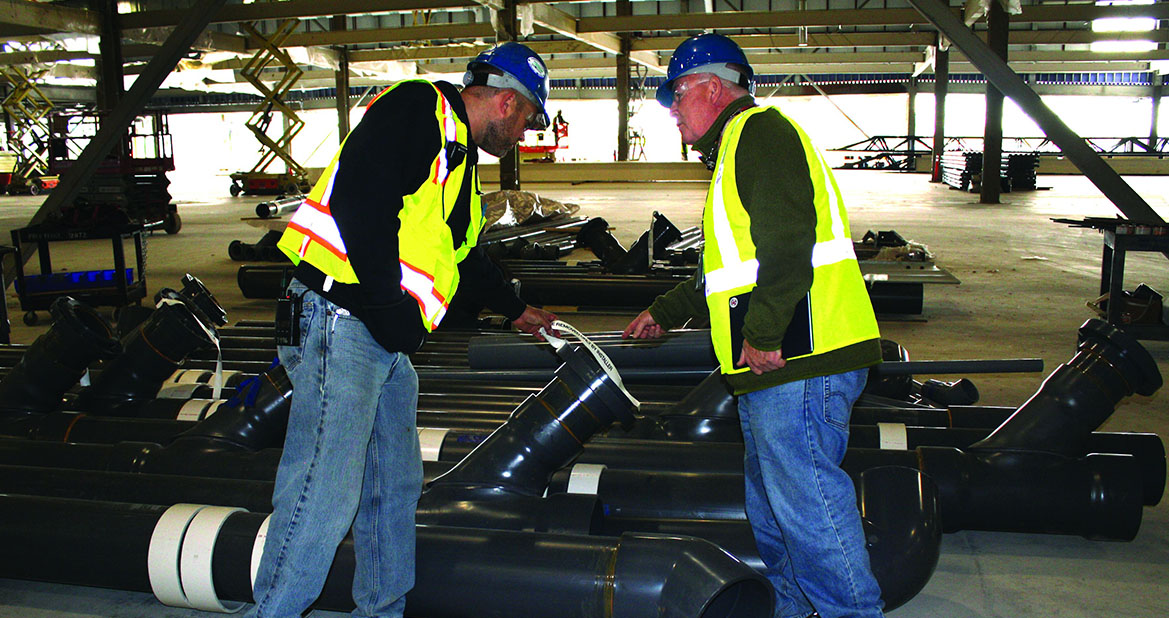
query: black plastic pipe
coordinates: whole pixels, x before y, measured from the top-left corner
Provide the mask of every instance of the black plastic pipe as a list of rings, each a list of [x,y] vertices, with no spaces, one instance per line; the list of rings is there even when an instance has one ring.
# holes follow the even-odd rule
[[[283,366],[278,365],[268,371],[258,375],[254,381],[241,388],[233,399],[219,406],[215,412],[191,428],[176,436],[168,446],[174,448],[191,448],[202,449],[215,448],[254,451],[269,448],[282,448],[287,425],[293,388],[290,380]]]
[[[708,330],[686,330],[667,333],[661,338],[649,341],[622,339],[620,333],[603,333],[590,335],[590,339],[605,352],[621,371],[628,367],[692,367],[705,366],[712,369],[716,366]],[[503,369],[553,367],[559,362],[546,343],[537,342],[530,336],[491,335],[469,338],[465,355],[471,369]]]
[[[60,408],[62,395],[77,383],[93,362],[114,357],[123,349],[111,326],[93,309],[69,297],[59,297],[49,307],[54,322],[50,329],[35,340],[31,346],[25,349],[19,361],[0,381],[0,414],[20,414],[49,412]]]
[[[1093,454],[1077,459],[1041,453],[1007,452],[969,452],[945,447],[921,447],[913,451],[887,451],[850,449],[842,466],[853,475],[877,466],[898,465],[918,468],[938,485],[941,499],[941,518],[946,533],[967,529],[1033,533],[1076,534],[1091,539],[1131,541],[1139,530],[1144,502],[1140,467],[1131,455]]]
[[[148,321],[136,329],[123,340],[123,353],[106,363],[100,377],[79,397],[79,405],[92,414],[123,415],[121,407],[146,399],[154,399],[166,379],[173,374],[187,354],[200,347],[213,345],[213,326],[203,323],[186,303],[176,302],[162,305],[154,311]]]
[[[633,423],[634,403],[595,360],[579,346],[565,345],[556,352],[564,361],[549,384],[516,408],[507,422],[474,449],[448,472],[429,483],[418,502],[417,521],[445,525],[461,525],[508,529],[573,529],[587,533],[599,528],[602,514],[594,497],[565,495],[542,498],[552,475],[578,455],[590,436],[614,422]]]
[[[751,618],[769,616],[772,606],[770,586],[762,576],[707,541],[632,534],[611,538],[423,526],[417,529],[416,584],[407,597],[407,614],[427,617],[479,615],[514,616],[549,615],[574,618],[658,616],[664,618]],[[152,590],[146,562],[153,534],[166,508],[135,504],[0,495],[0,542],[7,548],[0,562],[0,576],[148,592]],[[223,520],[218,532],[192,551],[207,555],[215,596],[222,601],[251,601],[251,551],[265,515],[237,512]],[[354,561],[351,537],[341,544],[323,591],[313,608],[345,611],[352,610],[351,585]]]
[[[1037,392],[987,438],[969,448],[973,451],[1021,451],[1050,453],[1073,458],[1087,453],[1087,437],[1111,415],[1119,401],[1132,394],[1151,395],[1162,386],[1162,378],[1156,363],[1139,342],[1108,323],[1090,318],[1079,328],[1079,344],[1075,355],[1049,375]]]

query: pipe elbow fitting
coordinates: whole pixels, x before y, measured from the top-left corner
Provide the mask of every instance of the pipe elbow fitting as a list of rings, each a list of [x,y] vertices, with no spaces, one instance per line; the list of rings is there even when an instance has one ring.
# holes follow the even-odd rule
[[[938,563],[942,533],[938,490],[935,483],[916,469],[899,466],[882,466],[863,471],[858,482],[858,499],[871,567],[881,589],[886,611],[894,609],[914,597],[928,582]]]
[[[689,537],[626,533],[618,541],[614,569],[615,587],[612,618],[637,618],[656,615],[661,618],[734,618],[771,615],[774,604],[772,587],[766,578],[716,545],[706,540]]]

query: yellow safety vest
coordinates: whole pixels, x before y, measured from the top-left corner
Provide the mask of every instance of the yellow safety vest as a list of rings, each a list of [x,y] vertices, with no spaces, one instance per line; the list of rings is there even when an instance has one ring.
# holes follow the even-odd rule
[[[811,175],[816,216],[815,243],[812,253],[813,281],[806,303],[801,303],[792,319],[785,341],[796,330],[794,339],[806,342],[806,349],[783,350],[786,360],[821,354],[879,337],[875,315],[854,253],[847,216],[839,190],[828,166],[802,129],[792,123],[799,135]],[[728,121],[719,149],[714,177],[708,191],[703,220],[704,244],[703,262],[705,294],[710,317],[712,342],[723,374],[749,372],[749,367],[734,367],[738,357],[734,342],[741,334],[732,332],[732,328],[742,328],[741,320],[731,320],[742,296],[756,288],[758,264],[750,231],[750,218],[738,195],[734,156],[743,128],[752,115],[777,108],[758,107],[742,112]]]
[[[469,130],[437,87],[423,80],[412,80],[433,86],[437,94],[435,113],[442,140],[427,180],[414,193],[404,196],[398,235],[399,257],[402,275],[401,288],[417,300],[426,330],[433,331],[442,319],[459,283],[458,265],[476,244],[484,222],[481,205],[479,180],[476,167],[470,170],[470,219],[465,238],[455,249],[450,228],[446,223],[457,200],[469,167],[463,164],[469,146]],[[329,204],[341,151],[346,145],[342,142],[341,148],[289,222],[277,246],[297,265],[304,259],[334,281],[347,284],[359,283],[348,257],[344,242],[330,210]],[[451,160],[460,145],[464,157]],[[401,82],[377,95],[382,95],[406,82]]]

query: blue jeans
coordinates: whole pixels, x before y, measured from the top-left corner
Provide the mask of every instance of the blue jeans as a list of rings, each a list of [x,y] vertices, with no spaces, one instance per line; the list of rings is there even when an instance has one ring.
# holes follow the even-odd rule
[[[275,483],[272,515],[254,590],[256,604],[248,615],[259,618],[296,618],[319,596],[338,547],[352,526],[356,564],[352,591],[356,606],[353,616],[375,618],[402,617],[406,593],[414,586],[415,514],[424,474],[416,429],[418,378],[407,355],[385,351],[370,335],[362,322],[294,280],[288,289],[294,294],[304,293],[300,346],[279,346],[279,356],[294,386],[286,440]]]
[[[803,618],[815,611],[823,618],[883,616],[879,585],[872,574],[853,483],[840,466],[847,447],[850,410],[863,389],[868,370],[862,370],[802,380],[739,396],[738,405],[745,446],[745,507],[766,572],[777,594],[775,616],[782,618]]]

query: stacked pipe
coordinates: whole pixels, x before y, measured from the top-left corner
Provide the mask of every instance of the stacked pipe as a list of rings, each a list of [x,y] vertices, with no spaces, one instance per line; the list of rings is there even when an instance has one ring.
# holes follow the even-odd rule
[[[577,247],[577,230],[588,221],[584,218],[571,218],[559,215],[515,226],[495,226],[485,232],[481,237],[479,243],[491,258],[498,260],[509,259],[527,259],[554,260],[567,255]]]
[[[557,563],[557,578],[522,576],[524,594],[474,595],[478,609],[486,598],[498,599],[501,614],[524,613],[536,607],[563,607],[563,616],[590,616],[604,598],[620,615],[717,616],[766,616],[771,612],[771,595],[764,578],[703,540],[622,535],[620,541],[529,532],[441,530],[441,523],[492,525],[497,528],[596,531],[596,498],[568,495],[543,500],[536,495],[555,469],[575,455],[574,442],[617,418],[628,423],[632,405],[597,364],[584,358],[577,348],[566,348],[554,381],[513,413],[512,421],[459,465],[433,481],[420,502],[419,521],[431,525],[420,528],[418,586],[408,599],[411,613],[442,615],[471,612],[467,605],[435,592],[450,584],[448,556],[458,554],[460,563],[472,565],[511,558],[516,565]],[[0,499],[0,514],[14,551],[7,553],[0,574],[142,590],[142,556],[131,555],[131,564],[99,572],[75,568],[98,560],[85,544],[49,540],[62,551],[45,560],[42,524],[83,512],[98,520],[114,519],[102,532],[138,547],[149,534],[149,554],[163,553],[162,564],[182,562],[183,572],[161,571],[151,560],[147,580],[156,594],[174,604],[221,610],[231,607],[222,602],[250,599],[248,569],[260,518],[251,518],[242,535],[224,534],[241,509],[176,505],[165,511],[102,501],[83,505],[59,499],[8,496]],[[252,452],[257,442],[236,440],[240,427],[271,426],[270,414],[236,414],[232,419],[218,413],[166,446],[124,443],[103,449],[78,445],[51,445],[57,453],[70,452],[56,464],[120,471],[241,477],[270,476],[279,457],[268,451]],[[326,589],[317,606],[336,609],[351,608],[347,587]],[[344,546],[332,571],[351,578],[352,551]],[[42,465],[52,458],[45,449],[25,449],[20,461]],[[166,556],[204,554],[204,566],[188,573],[187,563]],[[205,544],[193,548],[167,540],[185,537],[203,538]],[[512,549],[480,555],[481,548],[501,543]],[[201,583],[211,590],[196,600],[187,593]],[[596,590],[594,580],[617,577],[606,589]],[[467,582],[467,587],[491,588],[482,579]],[[203,513],[214,522],[194,534],[186,528],[207,525]],[[435,540],[435,536],[451,539],[454,547]],[[136,524],[129,523],[135,514],[147,514]],[[548,418],[548,409],[561,409],[560,415]],[[229,556],[211,559],[213,550]],[[517,448],[529,456],[515,458]]]
[[[275,460],[270,456],[243,465],[237,460],[221,465],[225,461],[216,461],[214,465],[192,466],[191,449],[176,449],[175,445],[164,448],[141,445],[124,444],[106,449],[89,448],[80,453],[75,449],[68,449],[75,451],[69,459],[75,464],[90,455],[90,466],[105,469],[126,469],[172,473],[195,469],[202,475],[215,474],[241,474],[252,469],[256,475],[263,475],[255,466],[271,468]],[[51,453],[64,451],[67,447],[55,445],[53,449],[26,450],[20,461],[38,461],[42,464],[51,459]],[[589,376],[579,385],[596,385],[598,381],[596,376]],[[513,414],[518,419],[530,418],[531,415]],[[206,431],[194,431],[194,436],[207,435]],[[573,434],[586,435],[579,426]],[[570,409],[585,409],[585,406],[572,405]],[[549,392],[560,393],[565,389],[557,388]],[[177,439],[174,444],[191,444]],[[509,472],[508,477],[517,476]],[[495,495],[491,491],[486,495]]]
[[[945,151],[941,160],[942,182],[959,190],[976,192],[980,190],[983,162],[983,153],[976,151]],[[1038,165],[1039,157],[1037,153],[1009,153],[1003,152],[1000,166],[1000,182],[1002,192],[1009,192],[1016,189],[1034,189],[1036,185],[1036,169]]]
[[[610,468],[602,472],[597,483],[599,492],[611,512],[619,515],[603,520],[603,530],[611,533],[645,529],[676,533],[687,530],[703,531],[703,536],[717,539],[738,555],[750,560],[752,550],[749,531],[741,521],[741,515],[727,519],[695,522],[692,518],[669,518],[670,513],[657,512],[658,519],[649,519],[639,516],[663,508],[658,502],[677,511],[670,503],[645,494],[644,487],[653,487],[661,490],[657,495],[687,495],[687,488],[709,485],[716,489],[737,486],[741,488],[741,482],[734,481],[735,476],[705,475],[695,478],[693,474],[680,475],[675,472],[650,476],[631,476],[619,467],[637,464],[609,464]],[[1120,372],[1132,370],[1148,374],[1136,381],[1143,387],[1138,392],[1147,391],[1154,380],[1158,386],[1161,380],[1154,366],[1149,374],[1146,359],[1141,358],[1139,345],[1133,348],[1134,343],[1116,339],[1109,332],[1099,330],[1089,323],[1086,338],[1091,341],[1068,365],[1073,368],[1061,372],[1061,377],[1041,399],[1038,393],[1035,399],[1056,401],[1065,396],[1068,388],[1085,389],[1089,396],[1093,392],[1085,385],[1099,383],[1109,384],[1117,378],[1106,370],[1107,366],[1121,367]],[[1102,497],[1093,504],[1081,505],[1074,491],[1051,496],[1054,501],[1062,501],[1067,507],[1065,516],[1056,518],[1058,525],[1067,526],[1067,529],[1044,529],[1043,531],[1074,531],[1102,537],[1120,534],[1132,529],[1130,515],[1127,529],[1123,524],[1101,524],[1101,518],[1092,519],[1094,507],[1108,515],[1108,509],[1117,504],[1124,506],[1131,516],[1131,500],[1115,499],[1114,494],[1140,495],[1140,490],[1134,492],[1132,487],[1117,489],[1112,483],[1108,464],[1113,464],[1112,471],[1125,469],[1126,464],[1115,461],[1090,461],[1090,465],[1070,466],[1061,461],[1039,469],[1051,471],[1061,481],[1075,482],[1086,477],[1081,474],[1085,469],[1103,479],[1094,487]],[[973,460],[951,455],[939,456],[931,455],[931,467],[927,472],[948,480],[958,479],[958,489],[950,488],[949,495],[943,490],[942,508],[945,513],[947,504],[953,506],[954,493],[960,494],[966,489],[961,487],[964,478],[961,474],[946,476],[948,463],[952,469],[974,462],[966,471],[975,482],[976,491],[986,492],[985,484],[997,478],[1018,481],[1014,476],[1027,476],[1027,471],[1010,470],[1006,472],[993,466],[988,468],[982,461],[996,457],[977,457]],[[102,467],[164,471],[170,473],[189,469],[193,466],[191,457],[169,461],[161,454],[168,449],[146,446],[123,445],[109,448],[101,456],[100,463],[94,461],[87,464]],[[206,461],[207,469],[200,468],[199,474],[218,474],[259,478],[270,473],[275,461],[270,454],[247,455],[240,453],[220,453],[214,462]],[[719,492],[713,491],[707,497],[700,490],[693,495],[705,500],[703,510],[712,513],[733,513],[736,509],[734,505],[738,501],[737,510],[741,512],[741,496],[715,499]],[[49,449],[30,449],[25,452],[24,462],[40,460],[41,464],[59,461],[59,453]],[[990,526],[999,526],[1004,513],[995,513],[993,507],[981,507],[972,510],[979,516],[989,517]],[[863,470],[859,474],[872,476],[871,471],[873,460],[863,451],[850,452],[850,458],[855,459],[854,453],[859,453],[861,464],[854,469]],[[943,519],[949,530],[957,526],[983,526],[976,516],[966,521],[959,519],[955,522]],[[570,485],[570,476],[563,472],[551,482],[553,488]],[[619,490],[622,484],[640,488],[632,500],[623,496]],[[1104,403],[1109,409],[1120,399],[1112,393],[1106,397],[1096,397],[1096,404]],[[706,455],[672,459],[685,462],[706,461]],[[428,464],[428,478],[435,478],[443,469]],[[74,452],[68,458],[75,462],[86,458]],[[710,427],[710,414],[706,414],[700,421]],[[582,463],[588,452],[587,447],[576,461]],[[895,461],[919,465],[906,457]],[[5,458],[14,451],[4,444]],[[724,462],[736,459],[733,452],[730,456],[723,456]],[[898,409],[915,411],[921,408],[906,406]],[[1083,380],[1073,379],[1080,374],[1089,375]],[[571,519],[582,521],[589,519],[582,515]],[[1022,457],[1033,462],[1035,458],[1026,458],[1027,452],[1023,449]],[[1075,398],[1082,399],[1086,396],[1078,391]],[[87,453],[96,453],[99,449],[89,448]],[[1125,473],[1136,475],[1130,466]],[[1161,456],[1162,475],[1164,466],[1162,449]],[[613,457],[612,452],[619,449],[610,448],[609,457]],[[960,509],[970,506],[959,502]],[[706,479],[696,485],[696,478]],[[629,478],[640,479],[631,484]],[[669,448],[682,448],[669,444]],[[1164,488],[1162,482],[1158,489]],[[896,485],[898,481],[889,481]],[[481,433],[478,442],[482,441]]]

